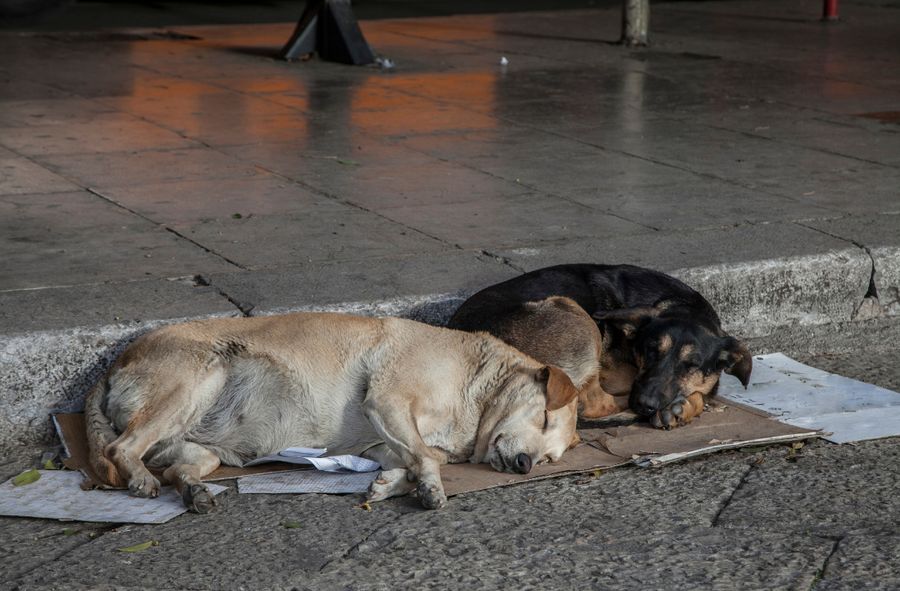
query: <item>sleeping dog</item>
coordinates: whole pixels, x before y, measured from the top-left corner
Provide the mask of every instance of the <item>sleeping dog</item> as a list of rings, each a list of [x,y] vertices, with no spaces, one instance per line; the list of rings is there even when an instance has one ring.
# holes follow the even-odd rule
[[[752,357],[745,345],[724,332],[714,309],[700,294],[675,278],[656,271],[629,265],[571,264],[539,269],[482,290],[463,303],[448,323],[451,328],[473,331],[485,330],[503,339],[503,331],[497,329],[530,301],[541,300],[551,296],[564,296],[575,301],[593,317],[601,333],[600,390],[593,395],[604,404],[594,405],[595,411],[583,411],[584,418],[596,418],[611,407],[605,401],[627,399],[632,411],[649,418],[655,427],[671,428],[688,422],[703,411],[706,397],[716,394],[720,375],[723,370],[736,376],[746,388],[752,368]]]
[[[88,396],[85,409],[91,465],[107,486],[128,488],[135,496],[156,497],[161,483],[147,468],[162,469],[162,480],[175,484],[189,508],[202,514],[212,509],[216,500],[200,480],[222,463],[237,466],[292,446],[325,447],[332,453],[362,455],[381,463],[384,470],[370,488],[371,501],[416,491],[425,508],[438,508],[446,502],[439,469],[445,462],[485,462],[502,471],[528,473],[534,464],[556,460],[576,441],[576,389],[562,369],[542,364],[493,337],[434,327],[409,320],[312,313],[279,316],[215,319],[168,326],[146,334],[132,343]]]

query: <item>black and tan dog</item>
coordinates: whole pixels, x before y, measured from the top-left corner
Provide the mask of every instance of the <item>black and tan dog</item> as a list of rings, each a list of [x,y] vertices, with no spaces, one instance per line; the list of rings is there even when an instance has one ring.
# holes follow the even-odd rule
[[[597,418],[625,408],[624,400],[638,414],[649,418],[654,427],[669,428],[686,423],[702,412],[706,397],[716,394],[720,375],[723,370],[736,376],[746,388],[752,368],[752,357],[745,345],[723,331],[716,312],[703,296],[680,281],[663,273],[630,265],[570,264],[539,269],[482,290],[463,303],[448,323],[450,327],[470,331],[486,331],[508,341],[510,332],[519,332],[514,345],[546,363],[554,362],[545,355],[543,360],[532,344],[558,338],[553,331],[538,327],[527,333],[514,327],[529,303],[553,296],[563,296],[576,302],[593,317],[601,334],[602,348],[599,357],[599,387],[583,391],[581,397],[582,417]]]

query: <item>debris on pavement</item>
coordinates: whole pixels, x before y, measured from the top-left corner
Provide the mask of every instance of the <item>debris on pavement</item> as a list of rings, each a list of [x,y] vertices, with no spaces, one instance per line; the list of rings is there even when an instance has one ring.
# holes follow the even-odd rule
[[[31,484],[39,480],[41,476],[39,472],[35,469],[31,469],[25,471],[14,477],[11,481],[13,486],[19,487]]]
[[[158,546],[159,542],[156,540],[150,540],[145,542],[128,547],[118,548],[117,551],[127,553],[141,552],[154,546]]]

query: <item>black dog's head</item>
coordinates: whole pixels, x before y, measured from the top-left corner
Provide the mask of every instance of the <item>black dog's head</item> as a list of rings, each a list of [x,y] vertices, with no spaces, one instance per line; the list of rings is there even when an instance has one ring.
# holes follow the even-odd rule
[[[593,315],[595,319],[622,332],[624,346],[630,350],[637,370],[629,400],[630,407],[640,415],[650,416],[680,399],[685,399],[695,392],[705,395],[715,391],[722,370],[737,376],[743,385],[747,386],[752,368],[752,357],[744,344],[720,331],[719,333],[689,317],[668,313],[661,315],[665,306],[616,310]]]

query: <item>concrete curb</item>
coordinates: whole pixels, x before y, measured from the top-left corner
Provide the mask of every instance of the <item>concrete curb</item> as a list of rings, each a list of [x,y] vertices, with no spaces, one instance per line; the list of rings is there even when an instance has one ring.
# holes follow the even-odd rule
[[[720,313],[727,331],[761,344],[769,334],[832,324],[846,327],[848,322],[896,316],[900,310],[896,296],[900,282],[900,249],[879,249],[877,255],[878,273],[873,273],[874,255],[858,247],[821,254],[681,269],[670,272],[704,294]],[[80,410],[84,395],[126,345],[138,335],[161,325],[197,318],[240,315],[237,311],[180,318],[32,332],[0,337],[0,379],[7,393],[0,414],[0,453],[6,453],[17,445],[38,443],[53,438],[47,414],[55,410]],[[293,311],[325,310],[370,315],[396,315],[442,325],[463,300],[475,290],[404,296],[378,300],[320,304],[313,302],[292,308],[272,308],[253,313],[269,314]],[[874,292],[889,295],[889,305],[880,306]]]

